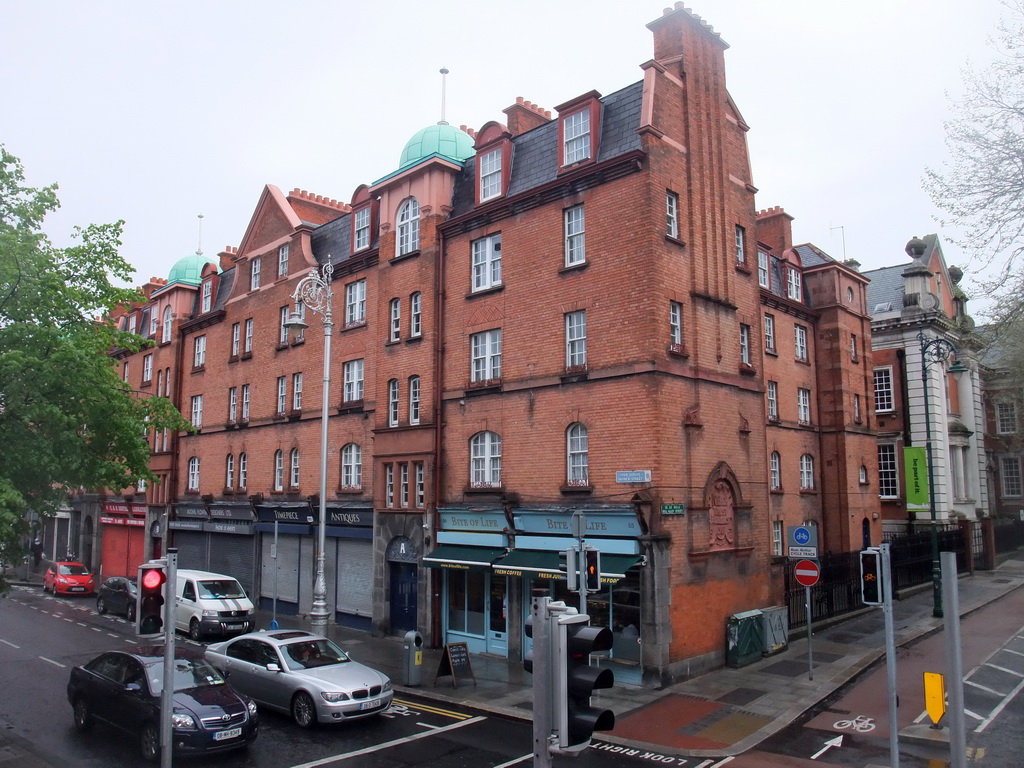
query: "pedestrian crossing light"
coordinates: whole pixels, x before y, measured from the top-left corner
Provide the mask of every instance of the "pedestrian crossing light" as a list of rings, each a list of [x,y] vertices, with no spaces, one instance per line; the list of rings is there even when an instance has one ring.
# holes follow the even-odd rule
[[[614,676],[611,670],[590,664],[591,653],[608,650],[612,647],[613,635],[607,627],[590,626],[590,616],[583,614],[570,614],[558,618],[554,652],[555,665],[553,685],[555,714],[553,721],[556,739],[550,751],[557,754],[575,754],[587,748],[595,731],[609,731],[614,728],[615,718],[613,711],[590,705],[593,690],[613,688]]]
[[[601,586],[600,551],[588,547],[585,551],[585,580],[587,591],[591,593],[600,592]]]
[[[164,609],[167,591],[166,587],[167,581],[166,566],[165,562],[150,562],[138,566],[137,580],[136,634],[141,637],[155,637],[162,636],[164,632]]]
[[[863,604],[878,605],[883,602],[883,590],[881,560],[881,552],[874,547],[860,552],[861,591]]]

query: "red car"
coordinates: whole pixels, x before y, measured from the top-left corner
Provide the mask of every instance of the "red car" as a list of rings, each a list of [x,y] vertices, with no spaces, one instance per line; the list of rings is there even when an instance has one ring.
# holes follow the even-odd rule
[[[44,576],[43,587],[44,591],[51,591],[55,594],[78,594],[89,595],[95,592],[94,578],[87,567],[81,563],[64,561],[50,562]]]

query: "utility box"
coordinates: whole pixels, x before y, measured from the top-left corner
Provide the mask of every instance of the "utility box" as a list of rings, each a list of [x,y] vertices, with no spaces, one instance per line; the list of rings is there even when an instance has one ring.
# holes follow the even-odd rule
[[[407,686],[421,686],[422,675],[423,641],[421,634],[417,631],[409,631],[404,635],[403,652],[403,684]]]
[[[728,666],[736,668],[744,666],[762,658],[764,645],[762,612],[756,609],[731,615],[727,621],[727,650],[726,661]]]
[[[763,628],[763,654],[767,656],[786,650],[788,646],[788,608],[784,606],[775,606],[761,609]]]

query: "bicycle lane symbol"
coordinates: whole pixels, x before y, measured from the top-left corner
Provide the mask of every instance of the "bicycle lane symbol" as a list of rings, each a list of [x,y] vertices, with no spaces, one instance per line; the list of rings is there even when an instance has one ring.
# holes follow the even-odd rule
[[[856,717],[851,719],[843,719],[836,721],[833,725],[834,729],[841,730],[848,729],[863,733],[869,732],[874,730],[876,726],[873,718],[862,715]]]

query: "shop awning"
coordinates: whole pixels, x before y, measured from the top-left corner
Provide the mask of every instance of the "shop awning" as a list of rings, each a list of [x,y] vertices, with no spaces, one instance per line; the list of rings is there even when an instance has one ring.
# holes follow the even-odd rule
[[[423,564],[429,567],[461,570],[480,569],[489,569],[493,562],[505,554],[507,550],[503,548],[494,548],[452,545],[442,545],[423,557]]]
[[[560,553],[556,551],[514,550],[493,565],[494,574],[509,576],[523,576],[533,578],[564,578],[565,573],[559,569]]]
[[[601,566],[602,582],[609,583],[614,583],[625,577],[626,572],[631,568],[641,562],[642,557],[638,555],[606,554],[601,554]]]

